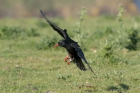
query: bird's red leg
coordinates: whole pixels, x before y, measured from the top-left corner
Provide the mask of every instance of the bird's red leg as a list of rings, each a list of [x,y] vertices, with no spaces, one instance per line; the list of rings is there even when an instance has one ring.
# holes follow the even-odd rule
[[[71,59],[68,61],[68,65],[71,65],[69,64],[73,61],[70,57],[70,53],[69,55],[65,57],[64,61],[67,62],[68,59]]]
[[[69,58],[69,56],[66,56],[64,60],[66,63]]]
[[[67,62],[68,58],[69,59],[68,64],[69,66],[72,61],[73,63],[74,58],[69,57],[72,55],[70,53],[69,55],[65,57],[64,61]]]
[[[70,65],[70,61],[69,60],[68,65]]]
[[[72,61],[73,63],[74,58],[68,58],[70,59],[68,62],[68,64],[69,66]]]

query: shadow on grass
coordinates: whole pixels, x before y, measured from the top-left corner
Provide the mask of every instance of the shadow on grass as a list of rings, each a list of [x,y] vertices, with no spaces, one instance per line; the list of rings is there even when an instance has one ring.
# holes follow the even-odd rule
[[[129,86],[125,84],[121,84],[123,83],[119,84],[120,87],[114,86],[110,86],[105,90],[112,91],[118,91],[118,93],[123,93],[124,89],[125,91],[129,90]]]
[[[125,84],[119,84],[121,87],[122,88],[126,90],[129,90],[129,86]]]
[[[106,89],[109,91],[113,91],[118,90],[118,88],[114,86],[111,86]]]

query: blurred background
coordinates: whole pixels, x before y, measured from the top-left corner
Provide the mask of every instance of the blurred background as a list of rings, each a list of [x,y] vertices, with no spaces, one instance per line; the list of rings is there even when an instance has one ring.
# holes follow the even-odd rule
[[[39,9],[41,9],[49,16],[54,16],[52,17],[58,16],[63,18],[76,17],[83,6],[86,7],[87,12],[89,16],[109,15],[116,15],[118,12],[118,8],[119,4],[122,4],[125,10],[125,12],[124,14],[128,16],[135,15],[136,15],[140,14],[140,0],[0,0],[0,18],[7,17],[15,18],[28,17],[40,17]]]

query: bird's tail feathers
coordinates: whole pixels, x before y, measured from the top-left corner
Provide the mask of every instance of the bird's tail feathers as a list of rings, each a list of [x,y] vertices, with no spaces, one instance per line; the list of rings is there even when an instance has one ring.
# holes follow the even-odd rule
[[[92,68],[90,67],[89,63],[85,60],[83,58],[83,62],[84,60],[85,62],[88,66],[92,73],[96,75]]]
[[[87,70],[84,64],[83,64],[81,59],[74,59],[74,61],[72,62],[76,63],[77,67],[81,70],[86,71]]]
[[[87,64],[92,73],[94,73],[96,75],[95,73],[88,63]]]

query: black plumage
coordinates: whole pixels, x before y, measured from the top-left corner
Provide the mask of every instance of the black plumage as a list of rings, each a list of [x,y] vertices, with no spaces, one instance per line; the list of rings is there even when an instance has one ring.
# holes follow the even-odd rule
[[[88,70],[85,68],[85,66],[82,61],[82,60],[87,64],[91,71],[95,74],[87,61],[82,50],[78,44],[78,42],[76,42],[69,37],[67,33],[67,31],[65,28],[64,30],[57,26],[49,20],[48,20],[42,11],[41,9],[40,11],[41,13],[46,20],[52,28],[60,34],[64,39],[59,41],[58,44],[58,46],[64,47],[67,51],[70,57],[73,61],[75,64],[76,62],[77,67],[82,70],[84,71]]]

